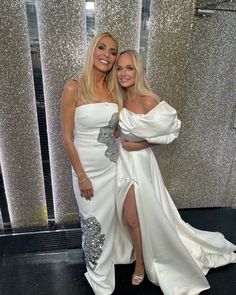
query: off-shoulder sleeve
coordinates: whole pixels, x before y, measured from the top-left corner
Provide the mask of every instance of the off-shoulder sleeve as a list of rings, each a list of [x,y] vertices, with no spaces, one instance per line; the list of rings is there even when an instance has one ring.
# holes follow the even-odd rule
[[[166,144],[171,143],[174,139],[178,137],[181,125],[181,123],[177,116],[177,111],[166,102],[162,100],[158,105],[145,115],[134,115],[130,116],[127,114],[123,114],[123,118],[125,122],[126,127],[130,127],[129,129],[132,134],[138,137],[142,138],[146,140],[150,143],[161,144]]]

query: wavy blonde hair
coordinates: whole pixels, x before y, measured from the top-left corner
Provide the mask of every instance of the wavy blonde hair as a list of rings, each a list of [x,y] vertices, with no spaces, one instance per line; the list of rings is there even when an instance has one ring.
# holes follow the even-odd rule
[[[117,63],[120,56],[124,54],[127,54],[131,56],[136,72],[135,84],[134,87],[135,93],[139,96],[150,96],[157,100],[159,103],[159,98],[151,89],[147,81],[144,64],[140,55],[137,51],[133,50],[125,50],[120,53],[115,65],[113,72],[115,72],[116,74],[117,68]],[[124,99],[126,96],[126,90],[120,86],[119,88],[119,92],[121,92],[117,95],[119,98],[120,94]]]
[[[93,57],[94,51],[96,47],[100,40],[104,37],[110,37],[115,42],[117,47],[118,52],[118,42],[115,37],[108,32],[104,32],[95,36],[92,40],[89,46],[85,59],[82,72],[78,79],[78,95],[80,99],[83,103],[90,103],[98,101],[95,96],[97,95],[94,92],[94,85],[93,64]],[[118,100],[117,95],[117,91],[116,80],[113,75],[111,70],[106,74],[105,81],[108,91],[108,95],[114,99],[114,102],[117,102],[120,109],[123,102]]]

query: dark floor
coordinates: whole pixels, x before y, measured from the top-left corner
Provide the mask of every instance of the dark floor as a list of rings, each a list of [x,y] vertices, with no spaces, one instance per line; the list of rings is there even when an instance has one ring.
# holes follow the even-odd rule
[[[91,295],[93,294],[84,276],[85,268],[81,249],[68,249],[64,250],[37,253],[30,253],[0,256],[0,295]],[[221,231],[232,242],[236,243],[236,210],[228,209],[197,209],[193,210],[179,210],[184,220],[201,229]],[[236,264],[232,264],[227,266],[211,270],[207,276],[212,289],[202,293],[204,295],[236,295]],[[115,295],[154,295],[162,294],[159,288],[151,284],[147,279],[138,287],[131,286],[130,282],[133,269],[133,265],[121,265],[116,267],[116,286]]]

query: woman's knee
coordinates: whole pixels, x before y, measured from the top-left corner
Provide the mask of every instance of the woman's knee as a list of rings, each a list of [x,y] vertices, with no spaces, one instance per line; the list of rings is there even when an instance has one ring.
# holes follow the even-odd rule
[[[139,228],[139,223],[138,218],[137,218],[133,216],[128,216],[130,217],[126,217],[125,220],[127,225],[130,229],[134,230],[138,228]]]

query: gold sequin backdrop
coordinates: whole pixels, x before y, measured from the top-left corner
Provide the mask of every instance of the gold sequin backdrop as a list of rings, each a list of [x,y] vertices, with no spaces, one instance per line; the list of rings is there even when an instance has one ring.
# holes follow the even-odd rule
[[[156,147],[155,152],[168,188],[178,207],[197,207],[236,206],[236,165],[235,161],[236,133],[232,127],[235,123],[235,73],[236,59],[235,54],[236,16],[235,12],[217,11],[210,17],[201,18],[194,16],[195,5],[203,5],[209,1],[177,0],[166,1],[162,0],[151,1],[147,62],[148,77],[154,90],[177,109],[183,125],[179,140],[168,146]],[[36,226],[46,226],[47,216],[37,122],[25,7],[25,0],[2,0],[0,4],[0,133],[0,159],[10,217],[13,228]],[[78,221],[78,210],[74,197],[71,183],[70,166],[60,140],[60,128],[59,105],[64,82],[81,70],[86,44],[85,0],[36,0],[47,123],[55,219],[60,224]],[[139,49],[141,14],[142,1],[137,0],[96,0],[95,4],[96,8],[96,31],[111,31],[120,41],[121,49],[132,48]],[[223,9],[230,6],[235,10],[235,3],[222,3],[219,7]],[[224,1],[210,1],[215,3]]]

